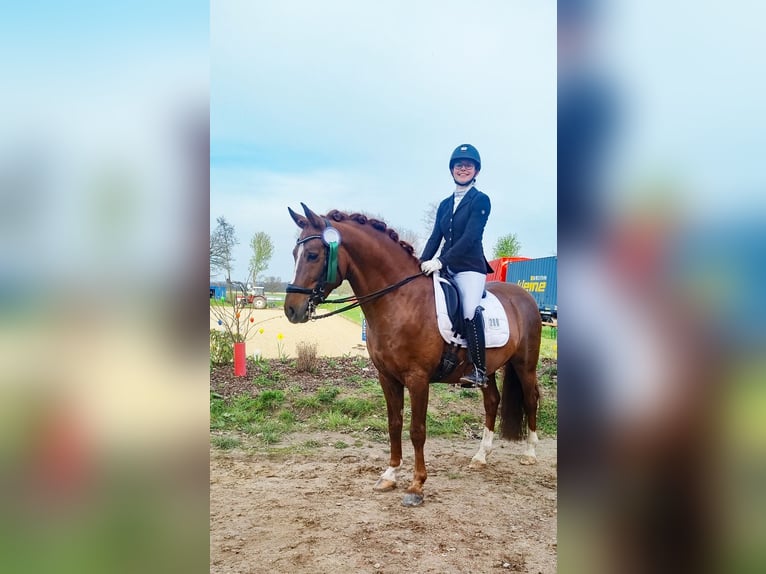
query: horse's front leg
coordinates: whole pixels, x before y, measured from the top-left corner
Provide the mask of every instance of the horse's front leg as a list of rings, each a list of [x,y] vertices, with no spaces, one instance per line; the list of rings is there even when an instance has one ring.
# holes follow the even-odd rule
[[[496,382],[496,376],[493,372],[488,378],[488,385],[482,389],[485,414],[485,426],[483,433],[482,440],[478,451],[470,461],[469,468],[475,469],[484,468],[487,463],[486,458],[492,450],[493,446],[494,431],[497,413],[500,397]]]
[[[397,476],[402,460],[402,450],[401,439],[403,420],[404,387],[400,382],[380,374],[379,379],[386,400],[390,446],[390,459],[388,467],[375,484],[374,490],[380,492],[389,491],[396,488]]]
[[[409,389],[411,406],[411,422],[410,433],[414,450],[415,462],[412,482],[408,488],[402,502],[403,506],[419,506],[423,501],[423,485],[427,478],[427,474],[424,456],[424,446],[426,438],[426,418],[429,396],[429,386],[427,377],[414,382],[410,381]]]

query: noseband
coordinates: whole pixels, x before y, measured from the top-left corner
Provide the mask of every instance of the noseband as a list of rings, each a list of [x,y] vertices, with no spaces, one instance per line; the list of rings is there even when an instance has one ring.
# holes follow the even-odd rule
[[[291,283],[286,286],[286,293],[296,293],[309,295],[309,302],[311,307],[318,305],[325,301],[326,296],[324,292],[326,284],[335,282],[337,277],[338,265],[338,248],[341,242],[341,237],[339,231],[335,228],[325,219],[326,227],[320,235],[311,235],[297,241],[296,246],[307,242],[314,239],[321,239],[325,247],[325,259],[323,271],[314,288],[310,289],[298,286]],[[313,314],[313,308],[309,311]]]

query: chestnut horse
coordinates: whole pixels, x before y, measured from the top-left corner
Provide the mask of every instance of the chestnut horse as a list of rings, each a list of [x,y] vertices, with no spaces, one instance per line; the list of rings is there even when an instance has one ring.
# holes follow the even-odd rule
[[[306,322],[313,317],[315,306],[345,279],[349,282],[367,320],[367,346],[370,358],[379,372],[379,381],[386,399],[390,445],[390,464],[374,486],[376,492],[395,489],[402,458],[401,436],[403,421],[404,387],[408,389],[411,406],[410,432],[415,458],[413,478],[403,499],[404,506],[417,506],[423,502],[423,486],[427,476],[424,455],[429,385],[440,364],[445,344],[437,325],[433,279],[422,274],[413,248],[382,222],[359,214],[348,214],[334,210],[321,217],[302,204],[305,217],[288,208],[291,217],[301,229],[294,251],[295,275],[287,290],[284,308],[287,318],[294,323]],[[492,448],[497,411],[500,405],[502,438],[520,440],[524,434],[524,419],[528,424],[527,447],[521,461],[524,465],[536,462],[536,418],[539,395],[536,372],[541,338],[541,321],[537,305],[531,295],[516,284],[491,282],[486,287],[500,299],[509,320],[510,339],[503,347],[487,349],[486,362],[489,384],[482,389],[485,412],[485,426],[480,447],[470,464],[471,468],[482,468]],[[455,384],[470,367],[462,348],[457,368],[440,382]],[[502,402],[496,383],[495,372],[504,367]]]

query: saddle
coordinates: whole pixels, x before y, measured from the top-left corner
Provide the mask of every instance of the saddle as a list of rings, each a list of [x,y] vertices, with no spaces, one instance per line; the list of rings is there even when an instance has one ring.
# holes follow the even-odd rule
[[[439,281],[444,295],[447,313],[451,323],[454,334],[459,336],[465,339],[465,320],[463,316],[459,290],[452,274],[449,274],[445,269],[440,273],[440,277],[446,281]]]
[[[465,326],[458,289],[451,275],[442,270],[433,273],[437,321],[441,335],[445,342],[442,359],[436,373],[432,375],[431,382],[437,382],[449,375],[459,364],[458,353],[461,347],[466,347]],[[484,326],[486,348],[501,347],[508,343],[510,331],[508,320],[502,305],[495,295],[485,290],[480,304],[481,316]]]

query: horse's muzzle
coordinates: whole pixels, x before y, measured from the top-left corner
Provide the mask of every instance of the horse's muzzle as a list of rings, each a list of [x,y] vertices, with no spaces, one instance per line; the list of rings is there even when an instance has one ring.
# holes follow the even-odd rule
[[[286,316],[291,323],[306,323],[309,319],[309,315],[308,311],[309,303],[309,298],[303,297],[302,303],[297,303],[292,300],[300,298],[296,297],[294,298],[289,295],[285,300],[284,311]]]

